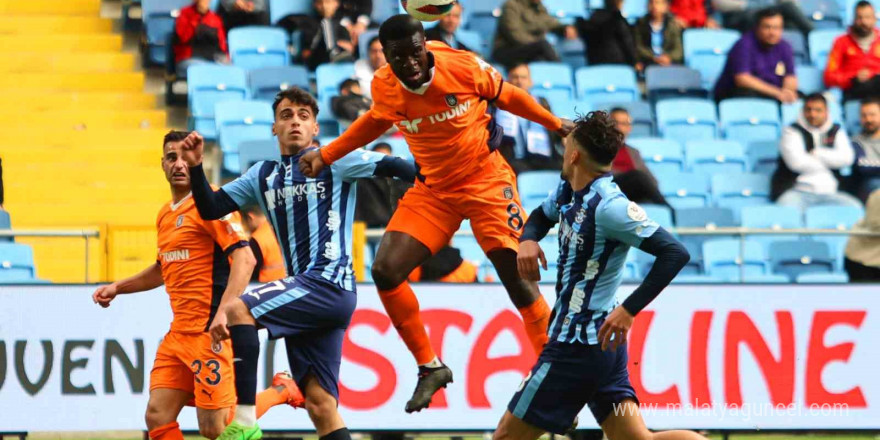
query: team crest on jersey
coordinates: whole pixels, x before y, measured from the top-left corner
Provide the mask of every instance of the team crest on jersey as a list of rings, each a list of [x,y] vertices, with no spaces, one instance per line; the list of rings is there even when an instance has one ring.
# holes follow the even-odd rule
[[[453,108],[457,106],[458,102],[457,97],[453,94],[450,94],[446,95],[445,100],[448,106]]]
[[[503,194],[504,198],[508,200],[512,200],[514,197],[513,190],[511,186],[508,186],[503,189]]]
[[[176,222],[176,226],[177,228],[181,227],[184,221],[184,215],[179,215],[177,218]]]
[[[217,354],[220,354],[222,350],[222,344],[218,342],[214,342],[216,343],[212,343],[212,351]]]
[[[630,202],[627,208],[627,213],[628,217],[634,221],[638,222],[642,222],[647,220],[647,213],[638,204],[634,202]]]
[[[575,219],[576,224],[577,223],[581,223],[584,221],[585,217],[585,210],[586,209],[582,208],[577,212]]]

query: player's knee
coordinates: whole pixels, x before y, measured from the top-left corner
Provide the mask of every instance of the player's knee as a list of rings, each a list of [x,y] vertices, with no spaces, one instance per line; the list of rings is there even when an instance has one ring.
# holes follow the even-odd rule
[[[222,424],[214,423],[210,423],[199,426],[199,434],[203,437],[208,439],[213,440],[219,437],[222,433],[225,428]]]
[[[338,410],[335,399],[327,393],[326,395],[308,396],[305,403],[305,407],[311,419],[315,421],[322,421],[331,420],[336,414]]]
[[[159,427],[173,422],[175,418],[168,410],[157,404],[150,402],[152,403],[148,403],[147,409],[145,415],[145,420],[148,430],[152,430]]]
[[[372,276],[375,283],[379,289],[392,289],[405,281],[406,274],[400,274],[398,269],[394,267],[394,265],[387,262],[376,261],[373,265],[371,271]]]

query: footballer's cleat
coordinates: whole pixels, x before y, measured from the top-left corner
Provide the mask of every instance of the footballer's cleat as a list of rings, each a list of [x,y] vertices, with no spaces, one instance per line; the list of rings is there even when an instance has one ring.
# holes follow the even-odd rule
[[[423,366],[419,367],[418,381],[412,397],[407,403],[405,409],[407,413],[417,412],[428,407],[434,394],[441,388],[445,388],[449,383],[453,382],[453,377],[452,372],[445,364],[439,367],[431,368]]]
[[[289,372],[285,371],[274,374],[272,382],[272,387],[284,387],[288,393],[288,397],[287,404],[295,408],[305,408],[305,398],[295,382]]]
[[[248,428],[235,421],[234,421],[228,425],[218,438],[217,440],[258,440],[262,439],[262,432],[258,425]]]

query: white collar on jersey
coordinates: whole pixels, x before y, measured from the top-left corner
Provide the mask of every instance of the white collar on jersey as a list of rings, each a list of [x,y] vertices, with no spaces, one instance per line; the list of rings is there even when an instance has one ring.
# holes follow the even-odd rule
[[[190,192],[183,198],[178,202],[176,204],[172,202],[170,203],[170,207],[171,211],[175,211],[185,202],[192,196],[192,193]]]
[[[420,95],[424,95],[424,94],[433,82],[435,71],[435,67],[433,54],[429,53],[431,67],[429,70],[429,79],[423,85],[416,89],[411,89],[398,79],[399,82],[404,89],[412,93]]]

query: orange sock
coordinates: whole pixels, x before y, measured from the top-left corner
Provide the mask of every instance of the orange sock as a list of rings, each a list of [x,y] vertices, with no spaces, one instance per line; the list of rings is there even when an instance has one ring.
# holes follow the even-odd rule
[[[149,438],[153,440],[185,440],[177,422],[172,422],[149,431]]]
[[[419,313],[419,303],[413,291],[407,281],[390,290],[379,290],[379,294],[386,311],[395,327],[408,348],[414,356],[419,365],[427,364],[435,359],[436,355],[431,345]]]
[[[265,390],[257,394],[255,403],[256,409],[256,417],[259,418],[271,408],[277,405],[286,404],[290,395],[285,387],[282,391],[280,391],[274,387],[270,387]]]
[[[536,353],[540,354],[544,346],[548,341],[548,337],[547,333],[549,324],[549,319],[551,312],[543,296],[539,296],[531,305],[524,307],[518,309],[523,319],[526,332],[531,342]]]

